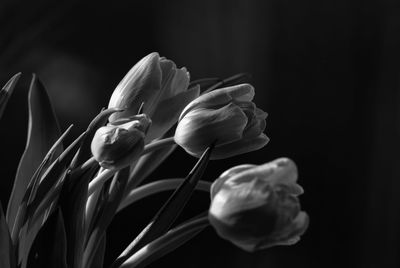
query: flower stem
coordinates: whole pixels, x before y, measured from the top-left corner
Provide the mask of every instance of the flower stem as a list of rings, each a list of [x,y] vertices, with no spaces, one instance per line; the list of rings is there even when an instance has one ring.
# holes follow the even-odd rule
[[[157,193],[176,189],[183,181],[183,179],[163,179],[165,180],[160,180],[150,183],[144,185],[132,190],[125,198],[121,203],[117,211],[119,212],[123,209],[139,200]],[[202,190],[200,191],[210,192],[211,183],[206,181],[200,180],[196,186],[196,190]]]
[[[174,137],[170,137],[162,139],[153,142],[145,146],[143,151],[142,154],[143,155],[151,152],[161,148],[167,146],[175,144]]]
[[[88,192],[88,196],[89,196],[95,192],[96,190],[100,189],[103,184],[119,170],[120,169],[105,169],[104,171],[97,176],[89,183]]]
[[[99,188],[90,195],[88,195],[88,198],[86,204],[86,222],[88,223],[88,227],[89,226],[92,219],[97,202],[101,192],[101,188]],[[101,174],[105,169],[101,167],[99,171],[98,170],[98,174]]]

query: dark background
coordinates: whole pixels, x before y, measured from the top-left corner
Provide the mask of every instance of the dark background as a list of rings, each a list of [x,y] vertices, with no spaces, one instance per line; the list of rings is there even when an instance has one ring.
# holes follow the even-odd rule
[[[151,267],[264,267],[400,267],[400,180],[398,154],[399,144],[400,6],[398,1],[384,0],[326,0],[206,1],[114,1],[101,3],[97,1],[9,1],[0,2],[0,83],[4,84],[16,72],[23,71],[23,77],[8,106],[0,127],[1,155],[0,198],[5,208],[11,188],[18,161],[25,145],[27,118],[26,94],[31,72],[38,73],[53,101],[63,129],[71,123],[75,123],[75,135],[79,134],[102,107],[107,105],[112,91],[125,74],[141,58],[154,50],[173,60],[180,66],[186,66],[194,79],[206,77],[225,77],[244,71],[252,73],[251,83],[256,87],[256,104],[269,113],[266,132],[272,141],[262,150],[230,159],[212,162],[206,174],[206,180],[212,180],[229,167],[243,163],[259,164],[284,156],[294,159],[299,169],[299,181],[306,191],[302,198],[303,209],[309,213],[311,220],[310,228],[297,245],[290,247],[278,247],[254,254],[244,252],[216,236],[210,227],[187,245],[154,263]],[[118,254],[151,217],[168,195],[160,195],[141,201],[117,217],[110,230],[107,263]],[[184,176],[196,161],[179,150],[152,178]],[[208,208],[208,195],[195,194],[183,217],[188,217]],[[168,169],[173,164],[175,170]]]

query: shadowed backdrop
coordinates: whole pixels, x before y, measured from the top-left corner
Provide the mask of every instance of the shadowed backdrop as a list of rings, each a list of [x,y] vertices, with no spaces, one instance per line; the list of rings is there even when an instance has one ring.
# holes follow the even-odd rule
[[[114,88],[135,63],[150,52],[156,51],[188,69],[192,78],[215,77],[225,78],[239,72],[252,73],[251,83],[256,87],[256,104],[268,113],[266,133],[272,140],[263,150],[229,159],[211,162],[205,179],[211,181],[227,168],[244,163],[260,164],[282,156],[291,157],[299,166],[299,182],[306,190],[301,199],[303,208],[309,213],[311,220],[309,229],[297,245],[290,247],[278,247],[254,254],[244,252],[218,237],[209,227],[190,243],[155,263],[151,267],[175,266],[180,267],[329,267],[400,267],[400,178],[398,153],[400,140],[399,80],[400,76],[400,3],[391,0],[319,1],[270,0],[266,1],[117,1],[102,3],[95,1],[7,1],[0,2],[0,83],[4,84],[16,72],[23,72],[23,77],[12,97],[1,121],[0,136],[1,148],[0,199],[4,209],[8,199],[17,165],[25,144],[28,117],[26,95],[32,72],[37,73],[51,97],[63,130],[73,122],[76,136],[84,130],[92,118],[106,105]],[[169,195],[161,194],[137,203],[117,216],[109,231],[106,263],[112,261],[145,225]],[[184,176],[195,162],[193,158],[178,150],[151,178]],[[210,197],[200,192],[186,208],[181,220],[207,209]]]

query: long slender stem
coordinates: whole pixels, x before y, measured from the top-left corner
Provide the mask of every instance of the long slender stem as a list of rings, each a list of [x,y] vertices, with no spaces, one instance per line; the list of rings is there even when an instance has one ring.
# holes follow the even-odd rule
[[[121,203],[117,211],[118,212],[137,201],[149,196],[165,191],[174,190],[183,182],[183,179],[167,179],[163,180],[159,180],[151,183],[146,184],[142,186],[132,190],[125,198]],[[206,181],[200,180],[196,186],[196,190],[198,190],[206,192],[210,192],[211,183]]]
[[[94,193],[97,189],[102,188],[100,187],[120,169],[107,169],[97,176],[89,183],[88,192],[88,196],[89,196]]]
[[[101,192],[101,188],[98,188],[93,194],[89,195],[88,194],[88,199],[86,203],[86,221],[88,224],[89,227],[92,219],[97,202]],[[98,172],[98,174],[101,174],[105,169],[101,167]]]
[[[169,137],[167,138],[161,139],[153,142],[145,146],[143,151],[142,154],[143,155],[144,155],[151,152],[161,148],[167,146],[175,144],[174,137]]]

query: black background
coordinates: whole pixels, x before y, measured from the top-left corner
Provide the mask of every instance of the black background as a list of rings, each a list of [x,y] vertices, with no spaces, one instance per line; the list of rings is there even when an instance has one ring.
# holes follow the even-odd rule
[[[311,217],[310,228],[297,245],[290,247],[278,247],[254,254],[243,252],[220,238],[209,228],[187,245],[154,263],[151,267],[171,265],[175,267],[272,267],[400,267],[400,177],[398,156],[399,142],[400,7],[398,1],[384,0],[322,0],[212,1],[85,1],[8,1],[0,2],[0,83],[4,84],[16,72],[23,71],[23,76],[0,123],[1,160],[0,197],[4,208],[8,199],[17,165],[25,143],[27,123],[26,94],[31,72],[37,73],[51,96],[63,130],[71,123],[75,124],[75,135],[79,134],[102,107],[106,106],[114,88],[130,68],[141,58],[151,52],[156,51],[188,69],[193,79],[207,77],[225,77],[244,71],[252,73],[251,83],[256,87],[256,104],[269,113],[266,132],[272,141],[262,150],[230,159],[211,162],[205,178],[211,181],[227,168],[242,163],[260,164],[282,156],[291,157],[299,166],[299,182],[305,189],[301,204]],[[146,223],[168,195],[161,194],[138,203],[118,216],[111,226],[106,258],[109,263]],[[151,177],[156,178],[184,176],[196,161],[179,150]],[[206,194],[195,194],[182,219],[207,209],[209,200]]]

